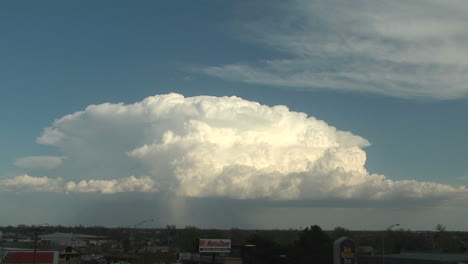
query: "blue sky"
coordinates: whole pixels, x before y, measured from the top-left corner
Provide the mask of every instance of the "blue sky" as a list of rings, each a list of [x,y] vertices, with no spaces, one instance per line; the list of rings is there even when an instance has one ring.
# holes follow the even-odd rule
[[[149,216],[181,225],[260,227],[260,228],[305,226],[315,219],[327,228],[339,225],[351,228],[377,229],[393,223],[380,208],[390,205],[372,196],[315,197],[304,195],[308,190],[301,190],[297,196],[277,196],[259,191],[246,192],[244,197],[218,191],[205,196],[202,189],[188,192],[180,181],[182,176],[160,164],[156,169],[147,164],[152,155],[129,160],[119,160],[143,143],[148,145],[162,140],[163,134],[150,139],[140,135],[128,142],[113,136],[114,122],[120,122],[116,127],[137,131],[146,129],[146,123],[127,124],[128,120],[113,116],[103,103],[131,105],[151,96],[175,93],[184,95],[183,105],[196,104],[189,99],[203,95],[216,96],[207,100],[210,104],[229,105],[240,102],[220,97],[237,96],[248,102],[257,102],[265,106],[286,105],[291,113],[303,112],[341,131],[347,131],[368,141],[370,145],[356,143],[356,147],[366,155],[366,175],[381,174],[393,183],[413,179],[417,190],[423,181],[457,189],[455,199],[445,192],[435,202],[422,192],[416,203],[409,193],[406,201],[389,198],[391,211],[406,228],[430,229],[440,222],[454,229],[467,229],[466,217],[456,216],[464,210],[456,206],[466,201],[464,187],[468,181],[468,121],[468,77],[468,36],[463,27],[467,21],[468,5],[462,1],[437,2],[397,1],[390,4],[379,4],[362,0],[353,4],[336,1],[235,1],[206,1],[194,2],[170,1],[84,1],[74,2],[52,1],[1,2],[0,7],[0,71],[2,136],[0,140],[0,174],[3,202],[20,209],[33,196],[45,211],[73,204],[85,213],[82,222],[73,222],[75,210],[54,218],[38,211],[38,223],[124,225],[140,221],[137,216],[116,221],[106,218],[112,211],[94,219],[85,209],[99,202],[108,210],[110,201],[126,204],[138,198],[144,208],[151,207],[148,201],[157,200],[159,205]],[[106,194],[101,188],[74,192],[47,191],[33,186],[38,182],[25,180],[19,185],[12,184],[14,178],[26,174],[30,180],[64,178],[64,182],[86,180],[110,180],[147,177],[157,186],[158,192],[132,188]],[[93,151],[109,158],[100,162],[103,168],[87,168],[91,161],[78,160],[87,153],[73,145],[41,141],[45,128],[50,127],[62,132],[66,131],[65,125],[81,130],[65,137],[92,141],[89,134],[111,133],[105,145],[98,140]],[[165,202],[166,193],[176,195],[175,200],[207,211],[238,206],[246,216],[235,221],[228,217],[215,222],[206,222],[202,213],[191,221],[177,218],[181,206]],[[322,201],[330,198],[356,201],[347,206],[308,205],[303,207],[273,202],[246,209],[245,199],[262,200]],[[92,112],[58,124],[53,122],[78,111],[85,111],[89,105],[95,105],[109,116],[96,118]],[[35,206],[28,205],[16,216],[7,216],[2,224],[37,223],[21,217]],[[285,210],[293,211],[301,220],[278,219],[276,223],[267,220]],[[179,184],[166,186],[158,175],[166,170]],[[363,210],[381,214],[381,219],[360,221]],[[414,203],[417,208],[421,201],[426,209],[417,213],[401,205]],[[329,221],[350,214],[351,222]],[[351,160],[342,167],[352,175],[353,164]],[[282,167],[276,167],[283,176],[304,171],[282,171]],[[241,165],[258,169],[260,165],[252,161]],[[167,131],[179,131],[162,121],[154,126],[168,125]],[[166,116],[165,119],[187,120],[179,116]],[[390,187],[388,193],[399,193],[398,187]],[[83,198],[79,192],[92,193],[92,197]],[[41,163],[51,162],[48,166],[36,164],[39,156]],[[210,200],[222,196],[219,205]],[[113,156],[112,150],[122,151],[120,156]],[[235,119],[230,126],[239,131]],[[205,116],[197,120],[209,124]],[[254,132],[254,124],[244,124]],[[362,201],[375,199],[369,206]],[[84,125],[88,134],[80,134]],[[277,143],[271,141],[272,153]],[[256,111],[251,117],[261,118]],[[271,166],[279,166],[273,159]],[[110,168],[114,162],[120,165]]]

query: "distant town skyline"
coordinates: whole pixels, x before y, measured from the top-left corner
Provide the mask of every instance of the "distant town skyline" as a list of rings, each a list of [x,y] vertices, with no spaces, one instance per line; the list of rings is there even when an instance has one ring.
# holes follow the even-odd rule
[[[154,1],[91,1],[67,2],[48,0],[23,4],[15,2],[0,3],[0,28],[4,35],[0,47],[0,70],[2,136],[0,140],[0,198],[2,202],[0,225],[39,224],[126,226],[151,218],[155,227],[170,224],[217,228],[237,227],[250,229],[297,228],[317,224],[328,230],[340,226],[355,230],[380,230],[398,222],[404,229],[433,230],[438,223],[450,230],[467,230],[468,135],[468,36],[464,27],[468,22],[468,4],[461,1],[398,1],[383,3],[361,0],[351,3],[336,1],[265,1],[233,2],[203,0],[199,2]]]

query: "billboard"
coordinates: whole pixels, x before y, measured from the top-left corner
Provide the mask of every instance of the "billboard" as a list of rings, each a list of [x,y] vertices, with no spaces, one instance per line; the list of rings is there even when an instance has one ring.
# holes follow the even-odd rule
[[[3,264],[58,264],[58,251],[38,251],[34,252],[33,250],[9,249],[0,249],[0,263]]]
[[[202,253],[230,253],[231,251],[231,240],[229,239],[199,239],[199,252]]]

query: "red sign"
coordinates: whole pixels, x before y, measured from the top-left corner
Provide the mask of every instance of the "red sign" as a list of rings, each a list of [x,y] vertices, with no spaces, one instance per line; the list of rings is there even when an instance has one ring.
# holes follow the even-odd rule
[[[199,252],[202,253],[227,253],[231,252],[231,240],[229,239],[200,239],[199,242]]]

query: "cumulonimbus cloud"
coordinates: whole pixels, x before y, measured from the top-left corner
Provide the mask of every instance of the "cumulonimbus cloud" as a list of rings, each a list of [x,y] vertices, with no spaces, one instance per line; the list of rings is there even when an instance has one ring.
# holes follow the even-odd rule
[[[410,180],[396,181],[389,179],[383,175],[371,174],[365,168],[366,156],[365,147],[371,145],[366,139],[346,131],[341,131],[323,121],[302,113],[290,111],[286,106],[268,106],[234,97],[213,97],[209,96],[185,97],[179,94],[153,95],[135,104],[109,103],[88,106],[85,110],[57,119],[38,139],[39,143],[58,147],[68,159],[66,163],[78,165],[82,160],[87,158],[98,164],[107,164],[95,179],[87,179],[85,174],[55,181],[47,178],[33,179],[26,176],[12,180],[3,180],[0,185],[4,187],[30,184],[44,191],[86,192],[90,191],[104,193],[165,191],[188,197],[226,197],[238,199],[303,200],[350,199],[378,201],[395,199],[442,200],[464,195],[468,192],[465,187],[456,187],[430,182],[419,182]],[[146,176],[115,178],[114,174],[104,171],[111,167],[126,166],[131,161],[133,171]]]
[[[295,0],[273,4],[269,2],[267,8],[274,9],[275,16],[261,16],[242,23],[251,41],[280,53],[275,57],[267,57],[262,61],[239,61],[226,64],[204,67],[197,70],[209,75],[228,80],[282,87],[299,87],[303,89],[326,89],[375,93],[396,97],[409,98],[425,98],[442,100],[467,97],[468,93],[468,34],[466,28],[468,21],[468,3],[458,0],[439,1],[435,0],[419,1],[409,1],[399,0],[383,3],[370,0],[360,0],[351,2],[320,0]]]

